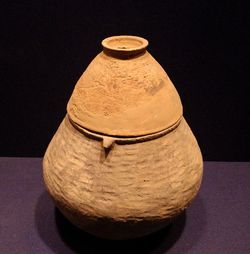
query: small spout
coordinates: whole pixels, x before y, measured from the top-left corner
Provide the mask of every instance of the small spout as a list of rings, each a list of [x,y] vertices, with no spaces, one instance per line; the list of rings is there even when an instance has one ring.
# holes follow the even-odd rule
[[[103,139],[102,145],[104,149],[105,158],[107,158],[108,155],[111,149],[113,144],[115,141],[113,138],[105,137]]]
[[[110,149],[113,144],[115,140],[113,138],[105,137],[103,139],[103,143],[102,144],[104,148],[109,149]]]

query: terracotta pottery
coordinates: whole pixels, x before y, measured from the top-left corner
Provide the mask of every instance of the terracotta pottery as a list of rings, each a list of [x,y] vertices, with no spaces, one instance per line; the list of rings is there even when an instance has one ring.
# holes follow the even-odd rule
[[[195,197],[200,187],[203,166],[201,152],[194,136],[183,116],[182,106],[178,93],[164,70],[146,50],[148,43],[145,39],[134,36],[113,36],[102,41],[103,51],[95,57],[77,83],[67,106],[67,114],[50,143],[45,154],[43,162],[45,184],[56,205],[65,216],[75,225],[92,234],[102,237],[120,239],[138,237],[155,231],[167,225],[171,220],[185,209]]]

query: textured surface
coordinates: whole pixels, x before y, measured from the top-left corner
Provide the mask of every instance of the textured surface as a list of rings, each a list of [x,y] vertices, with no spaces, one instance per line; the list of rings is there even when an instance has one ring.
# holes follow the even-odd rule
[[[160,131],[169,127],[177,122],[182,115],[182,105],[178,93],[166,73],[157,61],[147,52],[134,58],[126,59],[119,59],[108,55],[102,52],[92,61],[77,83],[67,106],[67,110],[72,120],[81,126],[94,131],[111,135],[122,136],[136,136],[148,134]],[[120,47],[124,46],[121,41]],[[120,46],[116,44],[117,49]]]
[[[79,132],[71,125],[66,117],[53,138],[44,157],[44,177],[49,191],[64,214],[77,225],[93,233],[113,237],[130,237],[153,231],[164,225],[164,221],[181,212],[195,196],[199,188],[202,174],[202,159],[198,145],[190,129],[184,119],[177,128],[170,133],[160,138],[145,142],[128,145],[121,145],[115,144],[107,155],[104,151],[101,142],[88,138]],[[114,222],[119,222],[119,227],[115,224],[116,232],[112,229]],[[127,220],[131,221],[131,225],[123,222]],[[142,220],[149,221],[145,226]]]
[[[250,205],[250,186],[249,182],[250,176],[250,162],[205,162],[203,181],[198,196],[186,211],[186,214],[169,227],[157,233],[144,238],[127,241],[111,241],[99,239],[82,232],[73,226],[56,210],[53,202],[45,190],[42,177],[42,160],[38,158],[0,158],[0,198],[1,202],[0,217],[0,249],[3,254],[18,254],[22,253],[35,254],[66,254],[81,253],[144,254],[148,253],[161,254],[178,254],[182,253],[189,254],[200,253],[205,254],[224,253],[228,254],[243,253],[250,253],[250,219],[249,215]]]

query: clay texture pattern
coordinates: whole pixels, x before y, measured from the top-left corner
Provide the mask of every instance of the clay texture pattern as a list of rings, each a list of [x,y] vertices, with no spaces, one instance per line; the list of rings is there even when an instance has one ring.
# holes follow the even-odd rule
[[[150,221],[150,231],[154,229],[154,222],[159,228],[158,221],[166,222],[185,209],[195,196],[199,188],[202,175],[202,158],[195,139],[184,118],[178,127],[170,133],[158,139],[131,145],[115,145],[106,157],[101,142],[87,137],[74,128],[66,117],[59,128],[46,152],[44,163],[44,178],[49,191],[62,211],[75,224],[90,232],[98,235],[104,230],[98,223],[105,218],[105,223],[114,221],[119,222],[123,225],[127,220],[135,222],[139,222],[143,220]],[[104,236],[114,232],[115,236],[130,237],[132,232],[124,232],[124,228],[119,233],[119,228],[114,227],[112,232],[103,232]],[[143,230],[144,224],[143,222],[140,230],[144,234],[150,232]],[[73,211],[74,216],[69,215],[69,211]],[[160,227],[166,224],[161,222]],[[140,223],[136,226],[140,228]]]

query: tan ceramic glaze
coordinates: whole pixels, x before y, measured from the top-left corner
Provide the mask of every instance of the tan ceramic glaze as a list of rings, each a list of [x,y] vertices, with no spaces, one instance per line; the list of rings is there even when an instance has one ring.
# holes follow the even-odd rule
[[[107,38],[102,42],[104,49],[91,63],[76,85],[67,107],[68,112],[49,145],[43,160],[44,176],[45,183],[50,194],[61,211],[72,223],[90,233],[101,237],[117,239],[131,238],[145,235],[155,231],[165,226],[176,216],[186,209],[199,190],[202,176],[202,157],[199,147],[193,134],[182,115],[182,106],[177,92],[164,70],[146,50],[148,42],[143,38],[132,36],[117,36]]]

